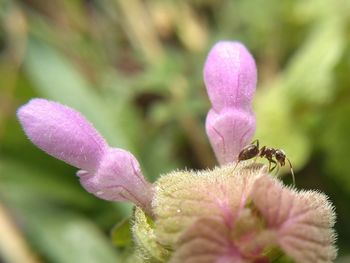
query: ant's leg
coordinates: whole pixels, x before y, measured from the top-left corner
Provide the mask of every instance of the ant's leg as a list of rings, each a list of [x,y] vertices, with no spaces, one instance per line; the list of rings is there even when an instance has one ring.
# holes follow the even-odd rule
[[[234,172],[237,167],[240,161],[237,161],[233,169]]]
[[[259,151],[259,141],[260,140],[256,139],[254,140],[249,144],[254,145],[255,143],[257,148]],[[257,160],[257,159],[259,156],[259,154],[257,154],[254,159],[253,163],[255,164]]]
[[[255,144],[255,142],[257,147],[259,150],[259,141],[260,140],[256,139],[255,140],[251,142],[251,144]]]
[[[288,162],[290,166],[291,176],[292,174],[293,185],[295,185],[295,177],[292,165],[289,159],[287,157],[286,159]]]
[[[266,146],[263,146],[263,148],[262,146],[260,150],[259,148],[259,154],[258,155],[263,158],[264,157],[265,157],[269,160],[270,159],[272,159],[267,156],[266,155]]]
[[[272,159],[268,159],[269,161],[269,172],[271,172],[278,166],[277,163],[277,162]],[[271,169],[271,163],[275,164],[274,165]]]
[[[277,168],[275,174],[275,176],[277,176],[280,168],[280,165],[276,165],[274,168],[278,167]]]
[[[264,157],[269,160],[269,170],[270,172],[270,168],[271,162],[270,164],[271,159],[270,161],[271,158],[268,158],[266,155],[266,151],[265,153],[266,147],[267,146],[263,146],[260,150],[259,148],[259,152],[256,157],[256,158],[259,157],[264,158]]]

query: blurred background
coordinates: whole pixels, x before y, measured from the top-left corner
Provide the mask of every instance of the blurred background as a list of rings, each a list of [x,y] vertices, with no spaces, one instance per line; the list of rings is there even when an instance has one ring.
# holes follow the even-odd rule
[[[111,241],[110,232],[115,225],[130,214],[131,206],[102,201],[85,192],[80,186],[73,168],[41,152],[27,140],[15,117],[16,109],[33,97],[41,97],[61,102],[82,112],[104,136],[111,145],[129,150],[137,156],[145,175],[153,182],[160,175],[175,169],[201,169],[215,166],[216,162],[205,133],[204,124],[206,114],[210,106],[202,80],[202,69],[208,51],[216,41],[224,39],[242,41],[256,58],[259,75],[257,93],[254,103],[257,120],[256,138],[263,144],[284,149],[293,164],[298,188],[317,189],[326,193],[336,207],[339,254],[337,262],[350,262],[350,167],[350,79],[350,0],[243,0],[227,1],[193,0],[189,1],[133,0],[0,0],[0,262],[122,262],[122,242]],[[290,176],[285,176],[286,183],[291,183]],[[282,171],[288,175],[288,168]]]

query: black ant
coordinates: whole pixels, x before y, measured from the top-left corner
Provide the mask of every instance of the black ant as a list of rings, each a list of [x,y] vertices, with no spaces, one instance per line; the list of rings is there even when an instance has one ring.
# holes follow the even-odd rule
[[[237,164],[242,161],[245,160],[251,159],[255,157],[257,157],[266,158],[269,162],[269,172],[273,171],[279,164],[281,167],[285,165],[285,160],[286,162],[286,159],[289,164],[291,173],[292,174],[293,184],[295,184],[295,178],[291,162],[290,161],[286,156],[286,155],[283,150],[279,149],[272,148],[265,146],[264,146],[259,149],[259,140],[254,140],[252,143],[246,146],[240,151]],[[275,166],[271,167],[271,165],[272,164]]]

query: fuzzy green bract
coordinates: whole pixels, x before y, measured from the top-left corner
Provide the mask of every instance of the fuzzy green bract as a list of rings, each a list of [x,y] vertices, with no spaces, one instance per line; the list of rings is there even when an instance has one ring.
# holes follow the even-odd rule
[[[297,262],[330,262],[336,257],[336,250],[333,244],[335,236],[331,228],[334,223],[334,211],[326,196],[317,192],[300,192],[284,186],[278,179],[271,177],[264,165],[251,163],[245,163],[237,165],[229,165],[211,170],[197,172],[193,171],[178,171],[163,176],[155,183],[155,193],[152,205],[154,216],[153,224],[147,223],[146,217],[139,209],[135,210],[133,232],[135,241],[138,250],[142,251],[143,261],[148,262],[252,262],[285,262],[291,257]],[[288,257],[279,257],[280,261],[276,261],[276,257],[282,250]]]

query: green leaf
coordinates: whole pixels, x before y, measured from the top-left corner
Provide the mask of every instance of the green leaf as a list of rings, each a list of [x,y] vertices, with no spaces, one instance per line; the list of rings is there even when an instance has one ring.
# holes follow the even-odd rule
[[[326,165],[327,172],[340,183],[339,186],[341,186],[349,192],[350,192],[350,181],[349,170],[347,166],[349,159],[350,139],[349,141],[350,127],[350,105],[346,99],[343,103],[338,103],[337,107],[332,108],[325,116],[324,121],[320,124],[322,127],[320,136],[321,142],[321,146],[325,154],[324,164]]]
[[[60,102],[76,109],[84,114],[95,126],[111,145],[133,151],[134,148],[118,124],[118,118],[112,115],[110,109],[106,106],[105,102],[69,61],[60,53],[42,42],[32,39],[29,39],[27,55],[25,59],[25,69],[31,79],[34,83],[35,87],[39,94],[47,98]]]
[[[130,218],[127,218],[119,222],[116,226],[115,225],[111,231],[111,236],[112,242],[115,246],[120,247],[125,247],[130,246],[132,242],[131,227]]]
[[[257,127],[255,138],[259,139],[262,145],[283,149],[292,163],[294,168],[298,169],[306,163],[309,157],[311,149],[310,141],[299,125],[297,125],[297,119],[292,113],[291,108],[291,104],[284,89],[282,89],[279,83],[274,83],[276,84],[268,88],[261,89],[257,94],[254,101],[254,108],[256,113]]]
[[[34,214],[27,210],[25,216],[27,225],[30,230],[29,236],[30,236],[43,255],[49,259],[49,262],[58,263],[76,262],[93,263],[99,262],[108,263],[115,263],[120,262],[117,251],[113,249],[112,245],[108,239],[92,222],[77,215],[68,213],[63,211],[38,211]]]
[[[309,37],[304,44],[296,53],[290,61],[287,69],[282,80],[282,85],[289,97],[301,101],[311,103],[322,103],[329,102],[333,97],[335,89],[334,80],[334,69],[341,57],[345,44],[345,36],[340,17],[332,16],[317,23]]]
[[[25,205],[25,204],[54,203],[63,203],[73,205],[81,208],[85,208],[94,204],[94,198],[85,193],[80,187],[78,183],[74,185],[71,180],[66,180],[63,175],[57,175],[57,172],[53,171],[48,171],[39,168],[35,165],[29,165],[24,162],[22,162],[8,158],[0,158],[0,178],[1,182],[0,187],[0,194],[9,201],[13,203]]]

